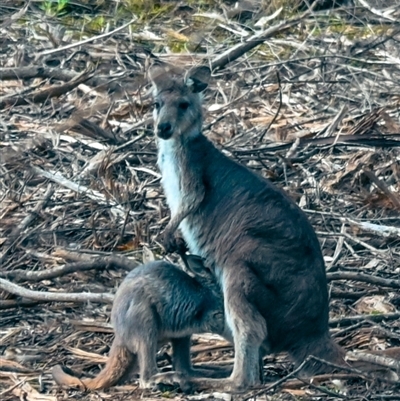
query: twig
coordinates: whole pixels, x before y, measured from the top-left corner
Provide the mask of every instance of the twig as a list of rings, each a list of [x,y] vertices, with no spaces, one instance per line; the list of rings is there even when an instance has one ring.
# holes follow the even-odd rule
[[[29,102],[38,103],[43,102],[52,97],[57,97],[70,91],[76,87],[80,84],[86,81],[92,77],[94,73],[91,71],[84,71],[76,77],[70,81],[66,83],[59,85],[54,85],[44,90],[36,92],[28,96],[18,96],[13,95],[0,98],[0,110],[8,106],[15,106],[29,104]]]
[[[42,200],[38,202],[34,208],[11,233],[7,239],[7,243],[9,243],[19,236],[19,234],[29,226],[34,220],[37,216],[40,211],[44,208],[51,197],[54,193],[54,189],[52,185],[49,185],[46,191]],[[0,265],[3,263],[5,258],[13,247],[14,243],[11,243],[7,249],[0,255]]]
[[[117,216],[124,219],[126,214],[126,210],[114,201],[107,199],[103,194],[98,191],[93,190],[83,185],[78,184],[69,180],[63,176],[58,172],[52,173],[41,169],[35,166],[31,166],[31,170],[37,174],[53,181],[78,193],[83,193],[84,195],[100,204],[107,205],[107,206],[111,205],[111,212]]]
[[[400,288],[400,280],[390,279],[386,279],[360,273],[346,272],[335,272],[331,273],[327,273],[327,281],[340,280],[351,280],[369,283],[392,288]]]
[[[324,145],[345,146],[366,146],[377,147],[375,146],[384,147],[400,147],[400,134],[391,134],[386,135],[382,134],[379,137],[365,134],[363,135],[340,135],[337,137],[315,138],[296,138],[301,140],[299,142],[299,147]],[[251,154],[259,152],[266,152],[281,151],[291,147],[295,141],[278,145],[265,146],[253,149],[239,149],[234,151],[234,153],[242,155]]]
[[[79,74],[65,69],[59,68],[56,69],[43,66],[26,66],[28,67],[6,68],[0,68],[0,81],[21,79],[44,78],[53,79],[61,81],[70,81],[76,78]],[[89,78],[86,82],[86,84],[96,88],[107,87],[114,91],[119,90],[119,86],[115,81],[110,81],[109,77],[105,78],[95,76]]]
[[[371,6],[364,0],[358,0],[359,3],[373,14],[390,21],[393,22],[397,22],[397,20],[395,18],[391,17],[380,10],[377,9]]]
[[[366,168],[363,168],[363,171],[366,176],[381,190],[389,197],[393,204],[396,208],[400,209],[400,200],[395,194],[391,192],[383,182],[371,171]]]
[[[11,309],[16,308],[27,307],[27,308],[38,305],[38,304],[45,303],[45,301],[32,300],[28,299],[19,299],[17,300],[0,300],[0,310]]]
[[[385,320],[394,320],[400,318],[400,312],[395,312],[391,313],[376,315],[358,315],[341,318],[331,319],[329,322],[330,327],[337,327],[355,324],[356,323],[367,319],[375,322],[379,322]]]
[[[25,14],[30,5],[31,1],[32,0],[29,0],[23,8],[6,19],[0,25],[0,29],[4,29],[3,30],[7,28],[11,25],[16,21],[23,17]]]
[[[264,130],[259,139],[259,142],[262,142],[264,138],[264,137],[269,130],[272,125],[276,120],[280,112],[282,105],[283,102],[282,97],[282,89],[280,75],[278,70],[276,74],[277,75],[277,79],[279,92],[279,105],[277,111],[274,116],[273,118],[268,125]]]
[[[260,33],[254,35],[249,38],[244,42],[236,45],[232,47],[211,61],[211,69],[221,69],[227,64],[235,60],[258,45],[264,42],[268,38],[275,34],[294,26],[311,14],[312,10],[311,8],[298,17],[287,21],[283,21],[271,27]]]
[[[39,213],[46,205],[49,200],[53,195],[54,194],[54,190],[53,185],[49,184],[45,193],[42,200],[39,201],[36,205],[15,229],[11,231],[10,237],[16,237],[25,229],[32,223]],[[1,259],[0,262],[1,264]]]
[[[106,37],[111,36],[120,31],[121,31],[137,20],[136,16],[135,18],[132,19],[127,23],[117,28],[112,31],[96,36],[91,37],[87,39],[61,47],[60,48],[43,51],[37,54],[36,57],[53,54],[67,50],[92,42],[96,40],[105,38]]]
[[[346,356],[346,360],[353,361],[357,361],[366,362],[381,366],[398,371],[400,370],[400,361],[386,356],[369,354],[370,353],[358,352],[348,352]]]
[[[85,271],[94,269],[99,270],[107,269],[113,266],[129,271],[137,267],[138,263],[129,259],[112,255],[112,256],[97,258],[93,260],[83,261],[72,263],[50,269],[39,271],[27,271],[23,269],[17,269],[12,271],[0,272],[0,277],[5,277],[18,282],[25,281],[35,282],[52,279],[80,271]]]
[[[340,221],[354,225],[362,230],[371,232],[375,234],[375,235],[379,235],[385,237],[391,237],[395,236],[400,237],[400,228],[392,226],[374,224],[369,222],[362,222],[347,218],[343,217],[340,217]]]
[[[293,377],[303,369],[303,367],[314,357],[307,357],[299,366],[287,375],[286,376],[263,389],[257,392],[253,393],[249,396],[243,399],[242,401],[247,401],[251,399],[257,399],[258,396],[263,395],[269,391],[274,389],[286,382],[291,378]]]
[[[19,296],[35,300],[50,302],[69,302],[82,303],[91,302],[108,303],[112,303],[114,296],[109,293],[57,293],[37,291],[29,290],[10,282],[10,281],[0,278],[0,289]]]

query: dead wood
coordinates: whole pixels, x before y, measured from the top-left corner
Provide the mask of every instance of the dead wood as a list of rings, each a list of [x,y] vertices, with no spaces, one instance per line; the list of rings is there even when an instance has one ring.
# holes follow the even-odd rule
[[[112,255],[98,258],[93,260],[81,261],[41,271],[28,271],[21,269],[17,269],[7,272],[0,272],[0,277],[5,277],[16,282],[26,281],[37,282],[44,280],[48,280],[67,275],[73,273],[91,270],[103,270],[112,267],[121,269],[127,271],[134,269],[137,265],[137,262],[121,257]]]
[[[17,285],[12,283],[7,280],[0,278],[0,289],[10,293],[18,296],[40,301],[53,302],[69,302],[84,303],[89,302],[112,303],[113,299],[113,295],[108,293],[100,293],[96,294],[90,293],[55,293],[35,291],[29,290]]]
[[[0,110],[9,106],[17,106],[29,104],[30,102],[35,103],[40,103],[45,101],[54,97],[58,97],[70,91],[89,79],[93,76],[93,72],[89,70],[83,72],[67,83],[60,85],[54,85],[49,88],[39,91],[33,93],[27,96],[8,96],[0,98]]]
[[[234,46],[225,52],[215,58],[211,62],[211,70],[220,69],[226,66],[227,64],[232,62],[243,55],[262,43],[270,37],[278,33],[282,32],[299,23],[311,14],[311,10],[308,10],[301,15],[301,16],[293,18],[289,20],[281,22],[269,28],[262,32],[252,36],[243,43]]]
[[[392,279],[385,279],[380,277],[376,277],[360,273],[344,272],[337,272],[333,273],[327,273],[327,277],[328,281],[337,280],[348,280],[359,281],[379,285],[377,286],[396,288],[400,288],[400,280]]]

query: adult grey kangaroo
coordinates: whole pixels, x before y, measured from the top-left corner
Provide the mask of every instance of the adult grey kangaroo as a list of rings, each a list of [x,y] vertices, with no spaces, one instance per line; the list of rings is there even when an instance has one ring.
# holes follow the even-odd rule
[[[223,334],[224,328],[223,303],[222,295],[213,275],[203,265],[200,258],[188,254],[185,265],[195,274],[195,279],[173,264],[163,261],[151,262],[140,266],[131,271],[123,281],[117,291],[112,307],[111,318],[115,336],[105,368],[93,379],[79,379],[63,371],[60,365],[55,366],[51,372],[58,385],[79,387],[86,389],[98,389],[110,387],[139,370],[139,384],[141,388],[151,387],[154,383],[152,379],[155,375],[160,379],[163,374],[158,372],[156,361],[157,347],[169,341],[172,343],[173,357],[173,369],[189,376],[207,376],[218,377],[230,374],[219,367],[204,369],[194,369],[191,364],[190,355],[190,336],[195,333],[209,332]]]
[[[172,218],[165,231],[165,246],[168,252],[174,249],[174,232],[179,227],[191,253],[200,255],[213,270],[223,291],[226,322],[233,336],[235,352],[234,368],[230,378],[219,380],[192,379],[193,387],[223,388],[227,391],[242,390],[260,383],[260,350],[265,349],[271,352],[287,351],[299,365],[310,355],[338,364],[344,364],[344,351],[333,342],[328,331],[328,296],[324,261],[317,237],[305,214],[286,194],[264,178],[227,157],[202,134],[203,121],[200,92],[208,86],[210,71],[206,66],[194,67],[185,74],[175,67],[153,66],[149,73],[153,86],[155,131],[158,149],[158,164],[162,174],[162,183]],[[314,361],[305,367],[304,372],[309,374],[316,373],[323,366]]]

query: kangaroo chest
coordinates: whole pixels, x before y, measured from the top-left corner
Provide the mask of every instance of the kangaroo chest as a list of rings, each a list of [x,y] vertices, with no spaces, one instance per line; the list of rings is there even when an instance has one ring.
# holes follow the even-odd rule
[[[158,144],[159,151],[158,152],[158,165],[162,175],[161,183],[165,194],[168,206],[171,212],[172,217],[176,215],[182,202],[183,195],[181,189],[180,181],[181,173],[176,153],[176,149],[172,140],[166,141],[160,140]]]
[[[176,150],[175,144],[170,140],[168,141],[160,140],[158,144],[158,165],[162,175],[161,183],[165,194],[168,206],[171,212],[171,217],[174,217],[178,213],[181,206],[185,199],[181,184],[181,170]],[[190,224],[189,219],[185,218],[181,223],[179,227],[191,253],[204,257],[205,256],[199,246],[198,239],[199,230],[194,224]]]

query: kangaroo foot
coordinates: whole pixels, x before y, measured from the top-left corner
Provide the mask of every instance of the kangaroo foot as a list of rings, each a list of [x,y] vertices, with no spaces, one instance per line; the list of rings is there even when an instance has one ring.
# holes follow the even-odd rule
[[[191,388],[188,381],[188,377],[182,373],[173,371],[175,372],[169,372],[159,373],[155,375],[151,378],[151,383],[153,388],[157,388],[161,391],[164,391],[174,389],[180,388],[184,393],[191,393]]]

